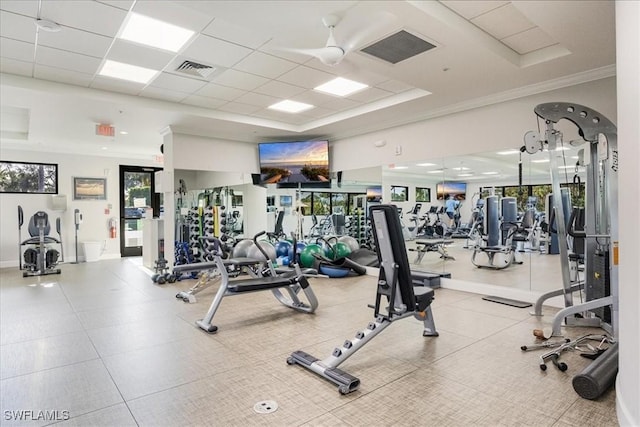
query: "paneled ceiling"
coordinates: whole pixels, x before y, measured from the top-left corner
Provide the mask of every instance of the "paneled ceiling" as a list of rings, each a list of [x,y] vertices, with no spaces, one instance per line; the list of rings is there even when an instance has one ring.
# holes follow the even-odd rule
[[[160,130],[169,125],[180,132],[246,142],[321,137],[335,140],[540,91],[541,85],[549,89],[615,75],[615,42],[614,3],[603,1],[262,1],[0,0],[0,55],[2,119],[2,147],[145,158],[156,155],[161,141]],[[153,48],[121,39],[123,25],[133,12],[195,31],[193,37],[177,52]],[[392,65],[360,50],[402,29],[437,46],[432,49]],[[358,41],[340,64],[331,67],[312,57],[286,51],[281,48],[317,48],[325,46],[329,33],[321,18],[336,15],[335,42]],[[149,83],[143,84],[103,76],[98,73],[107,59],[159,71]],[[366,83],[368,88],[342,98],[315,91],[315,87],[338,76]],[[267,107],[285,99],[311,104],[313,108],[298,114],[275,111]],[[214,67],[207,77],[185,74],[176,69],[186,60]],[[117,135],[108,139],[95,135],[95,125],[101,123],[115,125]],[[47,32],[35,25],[37,18],[59,23],[60,32]]]

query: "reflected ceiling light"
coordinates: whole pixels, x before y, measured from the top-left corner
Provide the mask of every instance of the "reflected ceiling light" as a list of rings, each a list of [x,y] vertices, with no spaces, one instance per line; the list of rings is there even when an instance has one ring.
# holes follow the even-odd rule
[[[129,133],[126,131],[120,131],[119,133],[122,135],[126,135]]]
[[[463,171],[470,170],[470,168],[466,167],[462,167],[463,166],[459,167],[454,167],[450,169],[458,171]]]
[[[268,107],[268,109],[276,110],[285,112],[290,113],[297,113],[308,110],[315,107],[309,104],[288,100],[284,100],[279,102]]]
[[[547,159],[539,159],[535,160],[531,160],[532,163],[547,163],[551,160]]]
[[[122,39],[149,46],[173,52],[178,52],[195,33],[190,30],[152,18],[132,12],[127,17],[123,30],[118,37]]]
[[[488,175],[496,175],[499,173],[494,171],[490,171],[488,172],[484,172],[481,174]]]
[[[368,87],[368,85],[340,77],[338,77],[330,81],[318,86],[314,88],[314,90],[326,93],[337,96],[343,97]]]
[[[403,169],[408,169],[408,166],[394,166],[392,169],[396,170]]]
[[[459,174],[456,176],[461,177],[469,177],[474,175],[471,173],[461,173],[463,174]]]
[[[436,164],[430,163],[420,163],[415,166],[418,166],[423,167],[432,166],[436,166]]]
[[[439,169],[435,170],[428,171],[425,173],[444,173],[444,169]]]
[[[106,150],[109,148],[105,146],[102,146],[101,148],[102,150]]]
[[[558,146],[555,150],[556,151],[565,151],[570,149],[570,148],[562,146]]]
[[[520,150],[516,150],[512,149],[513,150],[509,150],[498,152],[496,153],[499,155],[509,155],[516,154],[520,153]]]
[[[110,60],[106,60],[98,74],[104,76],[141,83],[146,84],[154,78],[159,72],[159,71],[133,65]]]

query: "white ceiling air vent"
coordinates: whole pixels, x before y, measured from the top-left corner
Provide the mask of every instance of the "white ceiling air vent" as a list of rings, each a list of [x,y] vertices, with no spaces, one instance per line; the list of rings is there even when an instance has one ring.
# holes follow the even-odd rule
[[[193,61],[185,60],[175,69],[176,72],[193,76],[200,78],[207,79],[210,75],[216,71],[215,67],[207,65],[194,62]]]
[[[403,61],[424,52],[435,48],[436,46],[405,30],[401,30],[387,37],[364,48],[360,51],[393,64]]]

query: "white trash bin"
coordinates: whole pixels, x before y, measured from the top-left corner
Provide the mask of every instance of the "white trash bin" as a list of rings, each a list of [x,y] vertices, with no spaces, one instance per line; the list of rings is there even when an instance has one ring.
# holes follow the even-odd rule
[[[98,241],[83,241],[83,246],[85,257],[85,262],[94,262],[99,260],[101,254],[101,250],[102,242]]]

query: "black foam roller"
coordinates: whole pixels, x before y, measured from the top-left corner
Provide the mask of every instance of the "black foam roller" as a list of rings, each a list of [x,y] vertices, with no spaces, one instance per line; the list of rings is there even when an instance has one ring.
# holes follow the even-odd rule
[[[605,352],[594,361],[579,374],[573,378],[572,384],[575,391],[583,398],[591,400],[595,400],[610,388],[614,382],[618,371],[618,342],[608,348]]]

